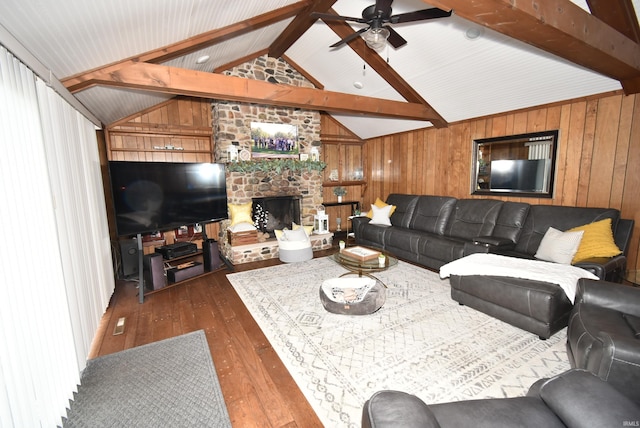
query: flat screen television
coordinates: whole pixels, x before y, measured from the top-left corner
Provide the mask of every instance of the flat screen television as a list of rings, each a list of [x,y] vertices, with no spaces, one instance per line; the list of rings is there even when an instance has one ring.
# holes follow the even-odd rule
[[[538,159],[536,160],[497,160],[491,162],[491,170],[490,189],[499,191],[504,190],[526,192],[538,192],[544,190],[547,159]]]
[[[125,161],[109,161],[109,168],[117,231],[118,236],[130,236],[168,230],[186,225],[216,221],[228,218],[226,185],[224,164],[210,163],[129,162]]]

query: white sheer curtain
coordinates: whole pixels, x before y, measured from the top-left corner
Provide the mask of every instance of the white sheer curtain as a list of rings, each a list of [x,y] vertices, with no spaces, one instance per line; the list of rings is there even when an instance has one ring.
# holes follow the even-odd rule
[[[2,46],[0,46],[0,217],[2,224],[0,306],[0,426],[58,426],[79,381],[79,374],[85,365],[91,342],[114,286],[110,257],[110,249],[94,126],[77,112]]]

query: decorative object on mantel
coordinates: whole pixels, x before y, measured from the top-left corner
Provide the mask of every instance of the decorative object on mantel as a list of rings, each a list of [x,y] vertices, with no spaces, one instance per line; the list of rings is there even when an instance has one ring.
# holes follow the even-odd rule
[[[292,158],[276,158],[272,159],[245,161],[231,163],[227,165],[227,170],[231,172],[270,172],[281,173],[285,170],[289,170],[293,172],[303,172],[321,171],[326,167],[326,163],[319,161],[302,161]]]
[[[238,148],[236,145],[232,144],[227,148],[228,161],[231,162],[238,162]]]
[[[346,188],[341,186],[336,186],[338,187],[334,187],[333,190],[334,195],[336,195],[338,199],[338,202],[341,203],[343,197],[347,192]]]
[[[239,154],[239,159],[242,161],[249,161],[251,158],[251,153],[250,151],[246,149],[242,149]]]
[[[317,209],[317,213],[314,217],[314,233],[320,234],[328,232],[328,216],[325,212],[325,207],[321,205]]]
[[[320,161],[319,154],[317,147],[312,147],[310,151],[311,161],[314,162],[318,162]]]

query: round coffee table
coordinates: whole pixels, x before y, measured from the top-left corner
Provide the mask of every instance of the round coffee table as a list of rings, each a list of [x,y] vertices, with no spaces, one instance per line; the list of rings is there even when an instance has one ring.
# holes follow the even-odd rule
[[[340,276],[355,274],[359,276],[366,276],[376,280],[383,284],[386,289],[386,284],[385,284],[372,274],[375,273],[384,271],[393,266],[397,265],[398,259],[392,255],[383,251],[364,247],[368,250],[374,251],[385,256],[384,264],[380,264],[377,256],[367,260],[361,260],[347,255],[340,251],[336,253],[332,256],[333,260],[350,271]]]

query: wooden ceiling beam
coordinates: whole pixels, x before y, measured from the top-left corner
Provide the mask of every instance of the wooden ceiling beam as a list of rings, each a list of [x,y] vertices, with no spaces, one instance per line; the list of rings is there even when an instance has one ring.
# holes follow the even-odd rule
[[[82,82],[86,88],[97,85],[118,88],[129,88],[175,95],[179,95],[272,105],[277,105],[314,110],[372,116],[398,118],[414,120],[433,121],[432,110],[421,104],[401,102],[321,90],[313,88],[304,88],[255,80],[147,63],[135,63],[111,72],[99,72],[91,74],[91,81]]]
[[[356,37],[347,44],[394,89],[409,102],[422,104],[431,111],[434,118],[431,122],[436,128],[444,128],[448,126],[447,121],[425,100],[421,97],[419,93],[398,74],[376,51],[368,47],[361,37]],[[350,35],[355,31],[347,22],[326,20],[325,22],[341,39]],[[329,13],[336,13],[332,9]]]
[[[640,25],[638,21],[636,12],[634,8],[632,0],[586,0],[589,7],[591,14],[618,31],[637,43],[640,43]]]
[[[288,49],[310,28],[317,19],[310,16],[315,12],[324,13],[332,7],[337,0],[315,0],[308,8],[297,15],[289,25],[271,45],[269,49],[269,56],[277,58],[283,56]]]
[[[502,0],[424,0],[430,5],[446,10],[453,10],[456,15],[514,38],[621,82],[626,93],[637,93],[640,86],[640,45],[568,0],[524,1]]]
[[[93,74],[116,71],[124,66],[139,62],[160,63],[191,53],[249,32],[295,16],[305,10],[309,5],[309,0],[304,0],[225,27],[210,31],[161,48],[87,71],[62,79],[63,85],[72,93],[82,90],[82,82],[90,81]]]

